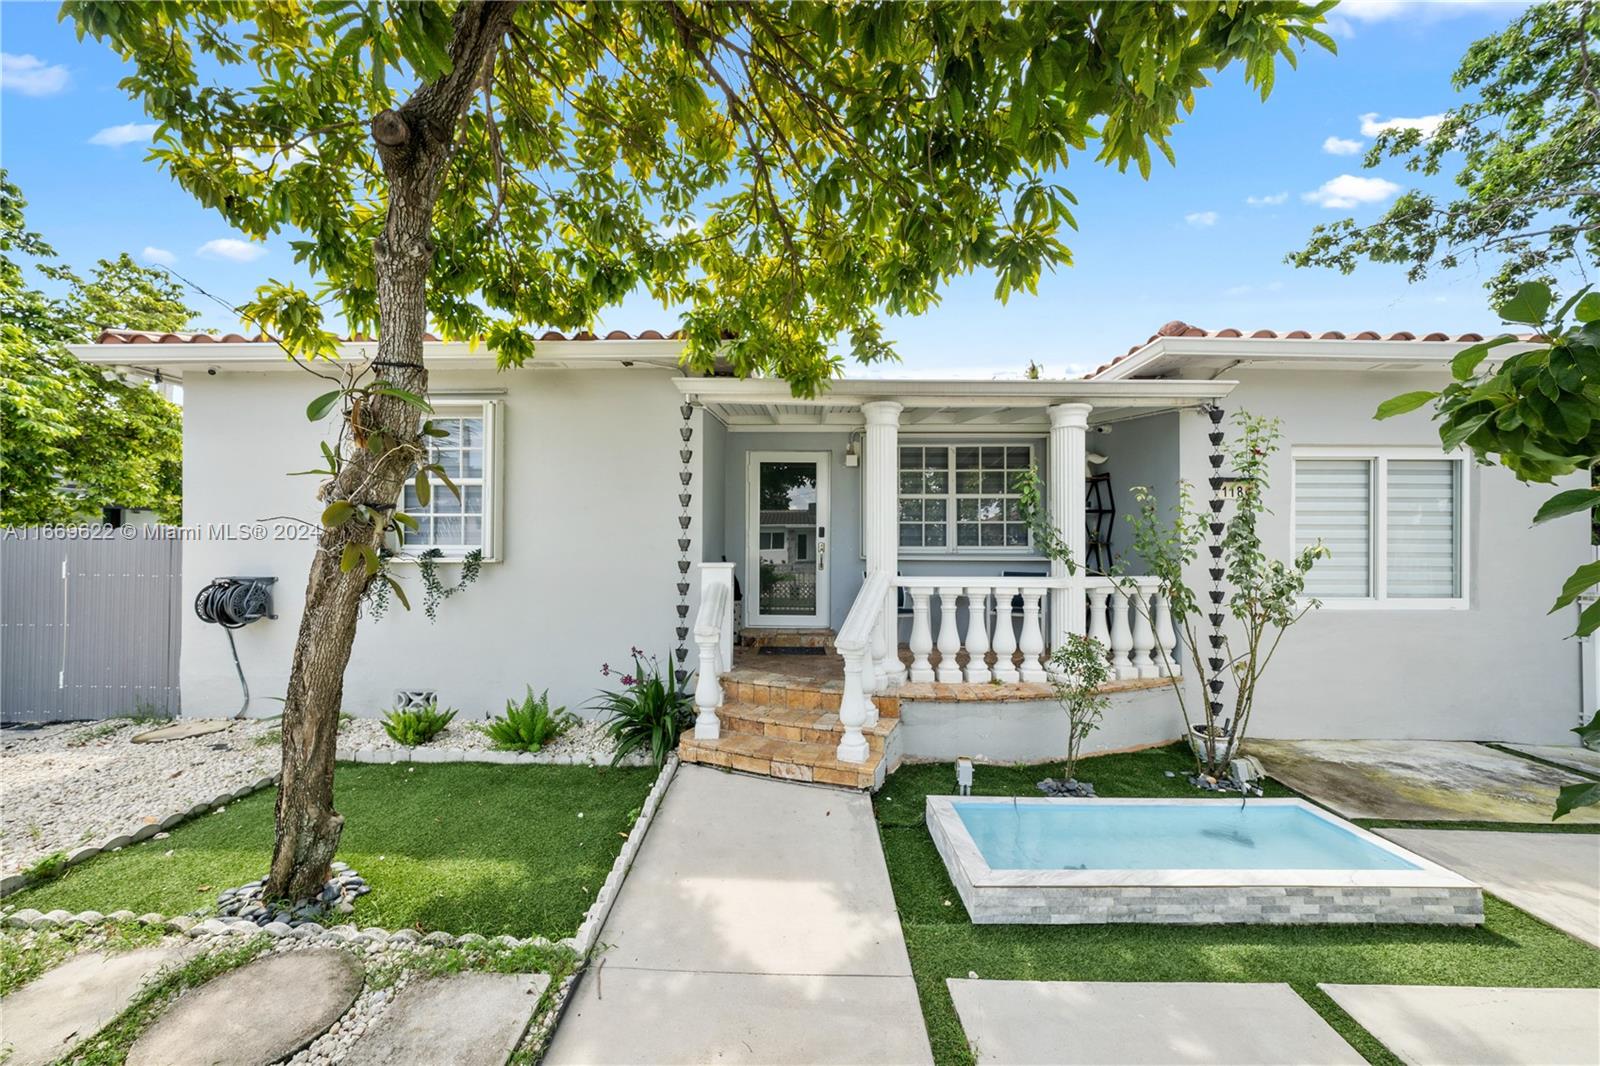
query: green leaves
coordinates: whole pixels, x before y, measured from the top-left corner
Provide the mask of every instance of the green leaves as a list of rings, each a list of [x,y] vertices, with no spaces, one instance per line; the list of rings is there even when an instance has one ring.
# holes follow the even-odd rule
[[[534,358],[534,328],[589,329],[604,310],[635,294],[682,308],[689,370],[724,362],[740,375],[768,374],[809,395],[843,369],[833,341],[849,337],[849,357],[868,363],[893,357],[879,316],[925,311],[954,277],[993,272],[999,297],[1035,290],[1044,272],[1069,263],[1070,194],[1042,178],[1088,156],[1147,173],[1155,157],[1173,158],[1170,134],[1221,70],[1265,93],[1301,44],[1330,48],[1320,4],[849,5],[318,3],[283,9],[239,4],[126,6],[68,0],[62,14],[115,51],[130,72],[122,87],[163,127],[151,154],[172,179],[252,241],[291,237],[294,258],[316,282],[305,291],[277,280],[257,291],[248,313],[301,357],[335,354],[330,326],[375,332],[381,265],[372,250],[395,196],[368,129],[374,115],[402,110],[454,144],[446,177],[427,186],[432,262],[403,298],[424,302],[429,324],[446,338],[485,342],[503,367]],[[452,57],[487,23],[491,55],[467,72]]]
[[[1472,345],[1458,353],[1451,361],[1452,376],[1458,381],[1465,381],[1472,378],[1478,366],[1487,356],[1492,349],[1517,340],[1515,336],[1505,335]],[[1379,418],[1388,417],[1380,413]]]
[[[1600,804],[1600,782],[1586,781],[1564,786],[1559,790],[1555,810],[1552,816],[1552,822],[1572,812],[1576,808]]]
[[[1543,323],[1552,301],[1552,295],[1548,286],[1541,282],[1525,282],[1518,287],[1514,296],[1496,309],[1502,321],[1537,325]]]
[[[1592,511],[1600,502],[1600,489],[1574,489],[1558,493],[1545,502],[1539,509],[1534,518],[1534,524],[1539,524],[1555,518],[1583,511]]]
[[[344,394],[342,390],[333,390],[317,397],[308,404],[306,414],[309,421],[314,422],[322,420],[337,405]]]
[[[1376,411],[1375,418],[1381,420],[1418,409],[1436,398],[1440,394],[1436,392],[1419,390],[1402,394],[1382,402]]]
[[[321,516],[321,524],[327,528],[337,528],[348,522],[355,513],[355,505],[347,500],[335,500],[327,505]]]

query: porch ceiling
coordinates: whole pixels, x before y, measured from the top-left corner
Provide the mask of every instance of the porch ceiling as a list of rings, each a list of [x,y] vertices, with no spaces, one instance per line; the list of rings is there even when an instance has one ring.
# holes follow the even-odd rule
[[[894,400],[904,405],[900,426],[956,432],[966,429],[991,429],[998,425],[1019,429],[1049,429],[1047,408],[1056,403],[1075,402],[1092,404],[1091,424],[1105,424],[1164,409],[1188,407],[1223,399],[1237,384],[1232,381],[1123,381],[841,380],[814,399],[795,398],[782,382],[720,378],[679,378],[674,382],[684,395],[697,401],[728,426],[798,430],[813,428],[854,428],[865,424],[860,405],[873,400]]]

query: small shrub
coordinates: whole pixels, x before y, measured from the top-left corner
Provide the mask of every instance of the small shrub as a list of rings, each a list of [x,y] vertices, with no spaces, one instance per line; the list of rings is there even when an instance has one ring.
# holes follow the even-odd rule
[[[56,851],[41,858],[23,871],[25,876],[32,882],[40,882],[50,880],[59,876],[67,869],[68,857],[66,851]]]
[[[128,721],[109,721],[79,731],[65,741],[67,747],[82,747],[96,740],[112,735],[128,725]]]
[[[397,709],[389,711],[384,718],[384,729],[391,739],[406,747],[413,747],[428,743],[446,728],[456,715],[456,709],[437,710],[436,705],[430,704],[424,707],[413,709]]]
[[[655,766],[659,769],[677,745],[680,734],[694,719],[691,696],[679,688],[669,666],[663,668],[653,656],[646,656],[639,648],[632,648],[633,670],[620,677],[624,688],[617,692],[603,692],[593,702],[607,713],[607,731],[614,744],[613,766],[637,750],[648,750]],[[608,664],[602,667],[602,674],[608,676],[613,672]]]
[[[571,729],[579,720],[564,707],[550,708],[547,689],[536,698],[528,685],[524,701],[507,700],[505,716],[484,724],[481,729],[491,740],[494,748],[500,750],[536,752]]]

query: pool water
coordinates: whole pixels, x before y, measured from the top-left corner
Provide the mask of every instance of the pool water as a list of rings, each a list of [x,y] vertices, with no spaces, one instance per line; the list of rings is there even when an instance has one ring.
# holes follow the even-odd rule
[[[1129,804],[1099,803],[1080,806],[1069,803],[965,803],[957,799],[954,808],[991,869],[1075,870],[1079,869],[1248,870],[1416,870],[1421,868],[1328,821],[1299,807],[1230,802]]]

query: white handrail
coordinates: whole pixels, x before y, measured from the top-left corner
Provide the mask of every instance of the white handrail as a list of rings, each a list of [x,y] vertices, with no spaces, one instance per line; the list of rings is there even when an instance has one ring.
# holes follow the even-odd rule
[[[886,671],[879,659],[879,649],[886,649],[894,643],[881,639],[887,622],[885,610],[892,581],[884,571],[874,571],[868,574],[835,640],[835,647],[844,660],[844,685],[838,714],[844,731],[836,751],[839,762],[862,763],[868,759],[869,749],[863,730],[877,724],[877,708],[868,695],[877,689]]]
[[[708,564],[701,566],[701,596],[694,628],[694,637],[698,652],[698,665],[694,701],[697,712],[693,734],[697,740],[716,740],[720,735],[720,721],[716,712],[725,701],[719,675],[732,667],[733,584],[733,564]]]

